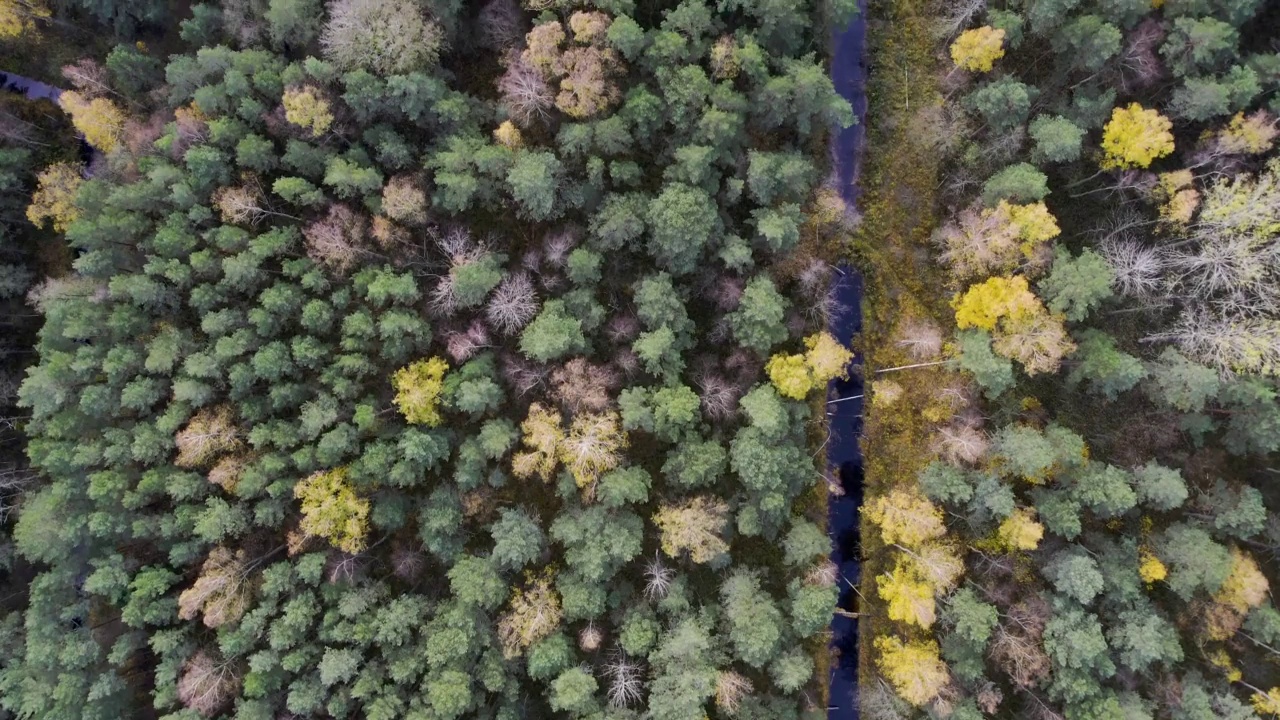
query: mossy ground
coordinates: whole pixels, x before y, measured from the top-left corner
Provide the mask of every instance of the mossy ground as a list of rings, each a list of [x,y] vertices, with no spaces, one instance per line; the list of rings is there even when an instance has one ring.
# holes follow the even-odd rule
[[[937,220],[935,196],[940,171],[938,154],[919,133],[915,120],[920,112],[943,101],[936,86],[940,62],[931,26],[931,6],[927,0],[873,0],[869,3],[868,54],[871,68],[868,84],[867,138],[860,182],[862,223],[850,238],[846,253],[865,275],[864,330],[860,340],[868,382],[862,450],[864,455],[866,503],[895,486],[915,483],[918,471],[929,462],[940,388],[962,384],[957,372],[940,365],[876,375],[876,370],[922,362],[899,343],[902,325],[915,321],[930,320],[947,335],[955,323],[949,305],[951,293],[941,268],[932,262],[928,244]],[[862,563],[859,610],[859,686],[868,688],[875,679],[873,641],[876,632],[891,626],[875,590],[875,577],[884,571],[888,558],[877,527],[865,522],[861,525]],[[876,401],[877,386],[891,380],[903,390],[891,404]]]

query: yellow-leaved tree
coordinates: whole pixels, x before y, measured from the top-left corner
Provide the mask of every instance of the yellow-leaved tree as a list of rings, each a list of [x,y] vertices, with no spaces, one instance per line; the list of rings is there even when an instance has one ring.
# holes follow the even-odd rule
[[[1163,580],[1167,577],[1168,571],[1167,566],[1147,548],[1143,547],[1139,552],[1139,574],[1141,578],[1145,583],[1150,584]]]
[[[559,625],[562,615],[560,600],[552,586],[553,576],[551,570],[540,573],[526,575],[525,587],[513,589],[508,611],[501,616],[498,623],[498,634],[504,657],[512,659],[518,656],[527,648],[554,632]]]
[[[320,91],[310,86],[286,89],[282,97],[282,104],[285,110],[285,117],[290,123],[311,131],[312,137],[319,137],[328,131],[334,119],[329,104]]]
[[[1269,584],[1253,557],[1236,547],[1231,547],[1231,570],[1226,580],[1214,596],[1203,614],[1203,628],[1210,639],[1224,642],[1235,634],[1251,609],[1262,604],[1269,594]]]
[[[602,474],[617,467],[621,459],[621,453],[628,445],[627,433],[621,429],[618,413],[614,412],[596,414],[582,414],[575,417],[566,436],[560,441],[558,450],[559,458],[573,475],[576,483],[580,488],[591,489]]]
[[[708,496],[697,496],[679,504],[671,503],[662,504],[652,520],[660,531],[663,552],[672,557],[678,557],[686,551],[693,562],[701,564],[709,562],[727,552],[729,547],[722,537],[729,520],[729,507],[724,501]]]
[[[898,544],[911,548],[917,547],[930,540],[938,538],[945,534],[942,510],[914,487],[906,488],[896,488],[887,493],[878,496],[864,507],[863,511],[868,519],[880,526],[883,540],[888,544]]]
[[[341,467],[332,470],[317,472],[297,484],[294,489],[295,497],[300,500],[303,517],[300,526],[307,534],[325,538],[334,546],[345,552],[354,554],[363,550],[368,527],[369,501],[358,496],[349,482],[347,467]]]
[[[1006,30],[985,26],[964,31],[950,46],[950,54],[956,66],[965,70],[977,72],[989,72],[993,67],[993,63],[1005,54],[1003,46]]]
[[[934,624],[936,617],[935,588],[913,567],[900,557],[891,572],[879,575],[876,579],[878,595],[886,602],[889,619],[916,625],[922,628],[929,628]]]
[[[854,355],[852,351],[843,345],[830,333],[823,331],[809,336],[804,339],[806,350],[804,360],[810,370],[815,383],[824,384],[834,379],[847,377],[847,368]]]
[[[1038,297],[1030,291],[1026,278],[1020,275],[993,277],[969,287],[966,292],[953,301],[957,324],[962,329],[974,327],[994,332],[993,350],[1002,356],[1019,361],[1029,375],[1056,371],[1063,357],[1076,348],[1063,327],[1061,318],[1050,314]]]
[[[1007,552],[1035,550],[1044,535],[1044,526],[1036,520],[1036,514],[1034,508],[1017,508],[997,527],[996,540],[999,547]]]
[[[126,116],[122,110],[107,98],[99,97],[90,99],[75,91],[64,91],[59,98],[59,104],[71,116],[72,124],[84,137],[88,144],[104,153],[111,153],[122,140]]]
[[[75,199],[83,180],[83,165],[64,162],[51,165],[40,172],[37,178],[37,188],[26,211],[27,218],[38,227],[44,227],[47,221],[51,220],[53,229],[59,232],[65,232],[70,225],[79,215],[79,211],[75,204]]]
[[[1137,103],[1132,103],[1127,107],[1114,109],[1110,120],[1104,128],[1102,147],[1105,154],[1101,164],[1103,169],[1119,169],[1146,168],[1155,160],[1170,154],[1174,151],[1174,140],[1171,121],[1153,109],[1145,109]]]
[[[436,427],[444,420],[439,411],[440,396],[443,389],[443,379],[448,367],[447,362],[438,356],[426,360],[418,361],[396,371],[392,377],[392,385],[396,392],[394,401],[408,424],[421,424],[430,427]]]
[[[843,345],[832,335],[824,331],[805,337],[804,342],[807,351],[802,354],[779,353],[772,356],[766,365],[766,371],[773,385],[782,396],[802,401],[809,392],[833,379],[847,376],[847,367],[853,356],[853,352]]]
[[[880,670],[901,698],[918,707],[934,699],[949,682],[950,676],[946,666],[939,657],[939,647],[935,641],[905,641],[895,636],[882,636],[875,639],[874,644],[879,654],[876,661]]]
[[[34,32],[37,20],[48,19],[51,15],[50,10],[44,0],[0,0],[0,38],[10,39]]]
[[[550,480],[557,464],[559,446],[564,437],[564,432],[561,426],[561,414],[538,403],[534,403],[530,406],[527,418],[521,425],[524,445],[527,449],[514,455],[512,459],[512,471],[518,477],[524,479],[537,475],[544,481]]]

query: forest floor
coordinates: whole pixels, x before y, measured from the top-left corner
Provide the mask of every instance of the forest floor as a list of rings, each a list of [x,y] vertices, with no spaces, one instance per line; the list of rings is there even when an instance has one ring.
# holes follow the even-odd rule
[[[861,223],[850,239],[849,254],[866,279],[861,346],[864,356],[868,399],[862,443],[865,467],[865,503],[896,486],[912,484],[931,456],[931,418],[942,412],[939,389],[959,384],[959,373],[942,365],[876,375],[877,370],[932,360],[910,354],[900,341],[910,328],[930,324],[942,329],[944,338],[954,321],[948,302],[950,294],[941,268],[931,262],[928,244],[937,219],[935,196],[940,171],[937,150],[929,144],[921,118],[942,102],[936,83],[940,65],[931,25],[933,9],[930,0],[870,0],[868,29],[870,72],[868,87],[867,140],[861,176]],[[875,679],[873,642],[876,630],[889,623],[875,590],[875,577],[886,571],[883,544],[876,525],[861,523],[862,558],[859,654],[859,688],[871,688]]]

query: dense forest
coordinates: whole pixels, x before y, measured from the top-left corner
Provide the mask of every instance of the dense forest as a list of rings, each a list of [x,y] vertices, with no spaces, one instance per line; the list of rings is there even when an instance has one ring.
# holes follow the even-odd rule
[[[847,21],[854,8],[765,1],[561,0],[233,0],[184,6],[153,0],[0,0],[0,53],[9,69],[65,87],[57,105],[6,96],[0,129],[5,190],[0,285],[6,324],[0,557],[0,715],[21,718],[612,718],[779,720],[825,714],[826,637],[838,589],[824,522],[829,479],[820,452],[823,389],[853,357],[824,330],[837,308],[827,293],[836,249],[855,216],[824,183],[826,135],[854,119],[824,70],[825,28]]]
[[[1274,514],[1280,433],[1280,124],[1280,6],[1258,0],[964,0],[942,3],[891,0],[872,7],[882,34],[873,47],[868,196],[853,250],[871,278],[869,364],[872,375],[864,536],[862,710],[866,718],[1028,718],[1034,720],[1240,720],[1280,716],[1280,622],[1268,584],[1280,568],[1280,524]]]

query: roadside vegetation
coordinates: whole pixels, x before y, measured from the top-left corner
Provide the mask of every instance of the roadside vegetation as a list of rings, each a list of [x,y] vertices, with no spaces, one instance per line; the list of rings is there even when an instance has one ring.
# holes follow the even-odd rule
[[[538,718],[798,718],[824,715],[826,640],[837,589],[824,522],[825,469],[812,448],[822,422],[811,403],[852,357],[828,335],[831,246],[848,230],[848,213],[815,164],[830,128],[852,121],[820,62],[828,14],[801,3],[470,2],[258,0],[202,4],[13,1],[0,3],[5,49],[70,44],[69,24],[114,40],[101,54],[88,49],[61,67],[61,111],[29,137],[3,135],[10,185],[0,293],[29,332],[4,359],[5,459],[0,547],[0,715],[22,718]],[[91,160],[21,147],[65,144],[69,122],[100,153]],[[41,248],[65,248],[62,264],[37,262]]]
[[[1276,650],[1280,620],[1270,596],[1280,532],[1272,510],[1280,431],[1277,375],[1280,371],[1280,161],[1276,157],[1280,49],[1274,10],[1256,2],[1062,2],[930,4],[901,0],[873,5],[873,64],[864,221],[853,249],[869,276],[867,351],[870,383],[864,533],[862,706],[864,718],[1257,718],[1280,715]]]

